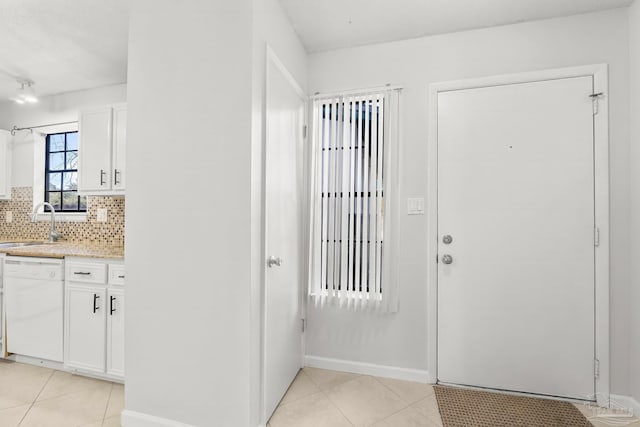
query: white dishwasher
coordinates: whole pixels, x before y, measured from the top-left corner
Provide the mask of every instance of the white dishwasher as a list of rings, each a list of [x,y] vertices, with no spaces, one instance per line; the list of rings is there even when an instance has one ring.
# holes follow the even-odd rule
[[[64,276],[63,261],[58,259],[19,257],[13,257],[7,256],[4,263],[4,287],[6,315],[6,350],[11,353],[59,362],[63,362],[63,322]]]

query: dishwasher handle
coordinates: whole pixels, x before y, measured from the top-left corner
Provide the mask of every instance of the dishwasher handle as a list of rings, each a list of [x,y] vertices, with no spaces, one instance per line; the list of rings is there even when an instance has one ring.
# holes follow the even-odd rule
[[[97,313],[95,312],[100,309],[99,308],[97,305],[97,301],[100,297],[100,296],[94,293],[93,304],[93,313]]]

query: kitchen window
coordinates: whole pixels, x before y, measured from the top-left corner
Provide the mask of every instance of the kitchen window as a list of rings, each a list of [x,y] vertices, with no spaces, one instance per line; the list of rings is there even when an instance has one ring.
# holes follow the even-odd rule
[[[81,196],[77,194],[78,184],[78,131],[47,134],[45,144],[45,172],[44,201],[49,202],[57,212],[73,212],[84,213],[87,209],[87,203],[86,196]]]
[[[310,294],[320,301],[333,301],[342,306],[362,307],[367,306],[382,307],[389,311],[397,311],[397,282],[394,272],[395,221],[390,221],[391,202],[396,194],[398,145],[398,90],[389,90],[353,95],[342,95],[316,98],[313,102],[312,167],[311,175],[312,189],[310,223]]]

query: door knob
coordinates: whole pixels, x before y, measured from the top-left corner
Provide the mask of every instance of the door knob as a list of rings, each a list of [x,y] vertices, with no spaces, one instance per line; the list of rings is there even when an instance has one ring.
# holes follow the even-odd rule
[[[452,256],[448,254],[444,254],[442,257],[442,262],[445,264],[452,264],[453,260]]]
[[[270,269],[271,268],[274,266],[281,266],[282,264],[282,259],[278,257],[272,256],[270,256],[267,260],[267,265]]]
[[[444,235],[442,238],[443,243],[446,244],[451,244],[453,239],[451,235]]]

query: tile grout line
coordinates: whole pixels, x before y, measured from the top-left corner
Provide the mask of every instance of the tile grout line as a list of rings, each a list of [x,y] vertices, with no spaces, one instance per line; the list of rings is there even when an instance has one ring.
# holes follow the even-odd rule
[[[379,384],[389,391],[394,395],[402,402],[403,402],[406,406],[382,419],[374,422],[372,425],[385,420],[393,416],[402,411],[406,410],[406,409],[411,407],[411,404],[407,402],[391,389],[385,385],[385,384],[378,380],[378,378],[374,376],[369,376],[372,378]]]
[[[281,407],[290,403],[292,403],[295,401],[300,400],[300,398],[290,401],[292,402],[283,403],[284,399],[291,389],[291,388],[298,377],[299,373],[303,373],[301,367],[298,372],[294,378],[293,382],[290,384],[285,393],[276,406],[274,413]],[[269,421],[270,420],[267,420],[267,425]]]
[[[56,371],[52,370],[49,375],[49,376],[43,385],[41,389],[31,403],[29,407],[23,416],[20,420],[17,427],[21,427],[20,426],[30,411],[40,395],[41,395],[45,388],[48,383],[53,376],[55,372]]]
[[[304,372],[304,367],[302,370],[303,372],[318,389],[320,394],[321,392],[332,406],[337,409],[340,414],[346,419],[348,423],[355,427],[353,423],[330,398],[326,392],[321,388],[319,384],[314,381],[312,377]],[[346,381],[331,388],[331,389],[340,385],[360,378],[361,376],[359,373],[357,377],[350,380]],[[318,393],[313,393],[316,394]]]
[[[389,416],[394,415],[408,408],[415,408],[414,404],[415,405],[420,402],[432,396],[431,394],[424,397],[413,403],[409,403],[401,397],[389,387],[385,385],[382,381],[379,381],[377,377],[373,377],[376,381],[389,390],[404,402],[409,404],[406,407]],[[438,414],[440,418],[440,421],[442,421],[440,410],[436,398],[436,405],[438,409]],[[428,417],[427,417],[421,413],[419,414],[426,418],[430,421],[432,420]],[[433,389],[433,385],[427,384],[431,386]],[[433,395],[435,398],[435,393]]]
[[[374,376],[371,377],[378,383],[388,390],[394,395],[400,399],[403,402],[407,404],[407,407],[411,406],[412,404],[403,399],[402,397],[385,384],[376,377]],[[406,406],[405,408],[402,409],[406,409]]]
[[[320,389],[320,391],[334,408],[338,410],[338,411],[344,418],[350,424],[355,427],[355,425],[347,415],[343,413],[343,411],[333,402],[329,396],[324,390]]]
[[[281,400],[276,407],[276,411],[279,407],[285,406],[316,394],[320,392],[321,392],[321,390],[309,376],[300,369],[299,373],[300,373],[306,376],[309,381],[318,389],[318,391],[292,400],[287,402],[283,403],[282,398]],[[296,377],[287,390],[287,392],[285,392],[285,396],[283,396],[283,400],[286,395],[287,395],[291,388],[297,377],[296,375]]]
[[[326,390],[323,389],[309,376],[311,380],[320,390],[325,396],[331,404],[333,406],[339,411],[352,426],[356,426],[347,415],[332,401],[327,392],[335,388],[354,381],[359,380],[363,378],[369,377],[374,379],[378,383],[388,390],[394,395],[402,402],[406,405],[406,406],[390,415],[376,422],[382,421],[397,413],[412,406],[409,404],[392,390],[388,387],[380,382],[375,376],[363,374],[353,373],[349,373],[357,376],[356,377],[338,384],[331,387]]]
[[[318,391],[302,396],[285,403],[280,402],[276,408],[276,409],[290,404],[301,400],[306,398],[323,392],[323,391],[319,384],[314,381],[313,378],[302,369],[299,371],[306,376],[309,381],[318,389]],[[351,379],[331,387],[331,389],[340,385],[348,383],[348,382],[356,380],[365,376],[360,374],[354,374],[359,376]],[[287,389],[287,393],[290,391]],[[285,395],[286,397],[286,392]]]
[[[109,405],[113,391],[114,384],[112,381],[109,394],[106,405],[104,411],[102,420],[101,425],[104,424],[105,418],[106,420],[106,414],[109,407]]]

